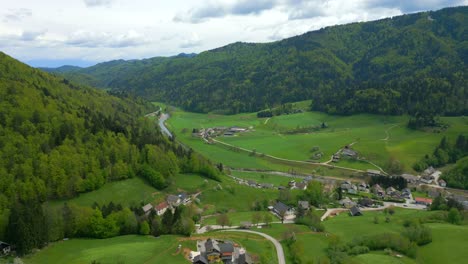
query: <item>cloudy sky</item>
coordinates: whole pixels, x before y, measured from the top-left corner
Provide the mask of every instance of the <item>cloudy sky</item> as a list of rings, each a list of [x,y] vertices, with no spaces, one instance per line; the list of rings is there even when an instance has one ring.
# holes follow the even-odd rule
[[[59,66],[65,64],[85,66],[99,62],[117,59],[138,59],[159,56],[169,56],[181,53],[196,53],[225,45],[236,41],[251,42],[270,42],[327,26],[359,21],[366,21],[425,10],[434,10],[451,6],[468,5],[468,0],[205,0],[38,0],[2,0],[0,12],[0,50],[16,58],[35,66]]]

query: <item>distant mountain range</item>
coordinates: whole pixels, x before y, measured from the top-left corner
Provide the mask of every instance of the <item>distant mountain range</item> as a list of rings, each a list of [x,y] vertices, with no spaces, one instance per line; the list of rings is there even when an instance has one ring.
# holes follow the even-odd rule
[[[114,93],[129,93],[138,95],[150,100],[163,101],[179,106],[191,111],[202,112],[234,113],[256,111],[284,103],[308,99],[312,100],[311,109],[336,114],[370,113],[383,114],[396,114],[426,112],[443,115],[468,115],[467,89],[468,83],[468,22],[467,17],[468,7],[464,6],[401,16],[368,22],[329,27],[294,37],[266,44],[236,43],[198,54],[182,54],[178,56],[126,61],[120,60],[102,63],[87,68],[65,67],[44,70],[62,75],[71,80],[96,87],[112,89]]]

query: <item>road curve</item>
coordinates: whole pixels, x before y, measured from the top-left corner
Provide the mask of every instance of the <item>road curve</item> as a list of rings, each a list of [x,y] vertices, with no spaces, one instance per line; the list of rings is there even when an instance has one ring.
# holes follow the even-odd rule
[[[170,117],[169,114],[163,113],[162,113],[159,119],[159,125],[161,129],[161,132],[166,135],[170,138],[172,138],[172,134],[167,128],[165,125],[165,121]]]
[[[242,232],[256,234],[261,236],[269,240],[275,245],[277,254],[278,262],[280,264],[286,264],[284,253],[283,249],[279,241],[272,237],[266,234],[259,232],[248,230],[235,229],[232,229],[228,230],[219,230],[222,232]]]

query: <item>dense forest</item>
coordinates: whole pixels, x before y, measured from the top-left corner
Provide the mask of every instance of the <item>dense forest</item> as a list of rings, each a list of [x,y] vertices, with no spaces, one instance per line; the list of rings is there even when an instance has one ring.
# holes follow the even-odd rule
[[[155,111],[156,107],[148,102],[132,97],[119,98],[102,91],[76,85],[66,79],[56,77],[37,69],[31,68],[0,52],[0,217],[9,219],[6,224],[0,221],[0,239],[13,242],[21,254],[26,253],[32,248],[41,246],[51,238],[60,238],[60,236],[49,234],[48,227],[57,227],[59,219],[64,226],[70,225],[65,218],[53,218],[51,213],[44,212],[43,203],[48,200],[74,197],[80,193],[96,190],[107,182],[125,179],[132,177],[141,177],[158,189],[163,189],[172,183],[173,176],[180,172],[196,172],[212,178],[217,179],[219,172],[210,162],[199,155],[167,139],[161,134],[155,121],[144,117],[148,113]],[[90,228],[101,228],[94,233],[89,228],[82,232],[68,233],[63,228],[62,233],[84,236],[91,234],[95,237],[108,237],[107,233],[118,234],[119,230],[112,229],[113,225],[108,225],[99,210],[75,208],[78,213],[87,216],[85,221],[91,221]]]
[[[334,114],[372,113],[381,114],[399,114],[408,113],[415,115],[424,111],[424,116],[468,114],[467,91],[468,30],[466,21],[468,7],[457,7],[435,11],[406,15],[369,22],[329,27],[280,41],[265,44],[237,43],[195,55],[139,60],[106,62],[85,69],[63,68],[57,69],[57,74],[64,74],[75,80],[104,88],[113,88],[113,92],[135,94],[151,100],[165,101],[191,111],[229,113],[248,112],[271,108],[285,103],[311,99],[311,109]]]

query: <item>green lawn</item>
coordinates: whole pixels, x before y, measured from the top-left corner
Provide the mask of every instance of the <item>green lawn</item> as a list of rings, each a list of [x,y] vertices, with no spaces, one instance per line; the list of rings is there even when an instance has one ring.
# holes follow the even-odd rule
[[[431,264],[446,263],[466,263],[468,259],[468,246],[467,242],[468,234],[468,226],[459,226],[448,224],[427,224],[432,230],[433,242],[420,248],[418,256],[419,263]]]
[[[157,190],[145,182],[141,178],[135,177],[135,178],[114,182],[107,183],[99,189],[88,193],[84,193],[75,198],[50,202],[50,206],[61,206],[64,202],[73,203],[83,206],[90,206],[95,202],[101,205],[107,204],[111,201],[116,204],[120,203],[124,206],[138,205],[142,202],[147,203],[163,196],[158,190]]]
[[[250,132],[242,133],[232,137],[219,137],[218,140],[247,149],[281,158],[305,161],[310,160],[313,154],[312,147],[319,147],[319,151],[323,153],[322,162],[328,160],[332,154],[344,146],[355,142],[353,148],[358,151],[360,155],[380,166],[385,166],[391,157],[400,161],[407,172],[412,172],[412,165],[427,153],[432,153],[434,148],[443,136],[447,136],[453,139],[460,133],[468,131],[468,120],[464,117],[442,117],[442,121],[450,125],[449,129],[441,133],[436,133],[410,130],[405,127],[409,117],[403,116],[390,117],[364,114],[351,116],[333,116],[317,112],[307,112],[289,115],[276,116],[269,119],[263,118],[257,118],[255,113],[242,114],[226,116],[222,115],[190,113],[178,110],[173,112],[168,122],[169,128],[177,134],[179,140],[192,147],[214,161],[223,163],[233,167],[286,170],[297,165],[289,163],[283,164],[267,159],[251,157],[245,152],[234,151],[219,144],[212,145],[206,144],[200,139],[191,137],[192,128],[205,128],[219,126],[239,126],[254,129]],[[297,127],[314,126],[321,125],[324,121],[329,127],[310,133],[289,135],[286,132]],[[359,162],[341,161],[335,165],[364,170],[375,167],[367,163]],[[308,165],[308,171],[316,169]],[[336,172],[328,175],[341,174]]]
[[[362,216],[351,217],[346,211],[335,217],[330,218],[323,222],[327,232],[331,233],[340,237],[344,241],[350,241],[355,237],[366,235],[371,235],[388,232],[400,233],[403,228],[403,221],[406,219],[424,217],[434,213],[429,211],[395,208],[395,213],[393,216],[387,215],[391,218],[389,223],[385,222],[386,215],[381,211],[371,211],[363,212]],[[374,217],[378,217],[378,224],[374,224]]]
[[[33,255],[23,259],[26,264],[48,264],[52,263],[83,264],[88,264],[95,260],[102,264],[129,263],[146,263],[150,264],[165,263],[183,264],[188,263],[181,254],[175,255],[179,243],[177,236],[164,236],[157,238],[149,236],[142,236],[131,235],[127,236],[123,236],[107,239],[72,239],[68,241],[63,241],[52,244],[46,248]]]

